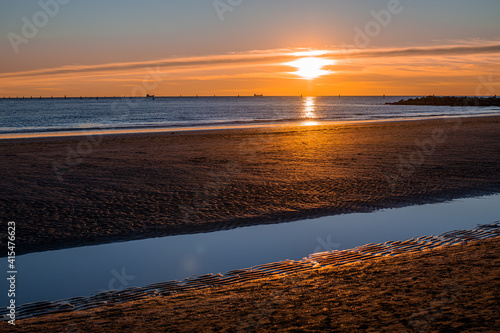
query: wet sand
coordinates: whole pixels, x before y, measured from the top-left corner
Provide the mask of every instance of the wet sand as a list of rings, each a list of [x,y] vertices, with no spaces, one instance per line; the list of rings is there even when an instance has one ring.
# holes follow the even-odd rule
[[[130,287],[120,290],[109,290],[96,293],[86,297],[81,296],[58,300],[33,302],[16,306],[16,316],[17,320],[64,312],[79,311],[122,303],[135,301],[153,297],[163,297],[195,290],[205,290],[211,288],[253,282],[259,280],[279,277],[286,278],[296,273],[317,271],[326,267],[343,266],[359,262],[373,261],[386,256],[392,257],[404,254],[417,253],[442,247],[463,244],[471,241],[492,239],[500,236],[500,221],[497,222],[478,226],[474,229],[449,231],[440,235],[422,236],[406,240],[392,241],[376,244],[367,244],[350,249],[321,252],[314,253],[300,260],[287,260],[262,264],[247,268],[232,270],[225,273],[209,274],[198,276],[191,276],[181,281],[174,280],[154,283],[140,287]],[[0,318],[5,318],[9,312],[8,308],[0,309]]]
[[[467,331],[471,332],[500,331],[498,296],[500,292],[500,237],[496,238],[440,247],[420,252],[407,253],[339,266],[329,266],[298,273],[200,290],[192,290],[168,296],[160,296],[119,304],[111,303],[96,309],[50,315],[16,321],[16,328],[4,322],[0,322],[0,330],[12,333],[20,329],[24,332],[110,332],[129,331],[152,332],[164,331],[187,332],[289,331],[392,332],[444,332]]]
[[[18,254],[44,250],[168,235],[221,230],[246,225],[283,222],[306,218],[431,202],[500,191],[500,116],[450,119],[309,126],[285,126],[266,128],[70,137],[0,140],[0,214],[5,221],[16,221]],[[6,237],[2,234],[1,245],[5,247]]]

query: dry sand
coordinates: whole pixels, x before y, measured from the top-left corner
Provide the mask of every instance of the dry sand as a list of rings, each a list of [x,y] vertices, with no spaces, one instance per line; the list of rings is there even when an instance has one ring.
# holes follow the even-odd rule
[[[330,125],[326,126],[292,126],[255,129],[51,138],[0,140],[0,215],[5,223],[10,220],[16,221],[18,254],[36,251],[157,236],[218,230],[253,224],[285,222],[305,218],[430,202],[500,191],[500,117],[478,117],[472,118]],[[6,236],[3,232],[0,245],[5,248]]]
[[[17,321],[15,329],[4,322],[0,323],[0,330],[8,332],[248,332],[282,331],[289,332],[425,332],[500,332],[500,257],[500,237],[491,240],[475,241],[465,244],[449,246],[414,254],[406,254],[343,266],[323,268],[312,272],[292,275],[285,278],[265,279],[258,281],[200,291],[190,291],[175,295],[107,306],[95,309],[40,317]]]

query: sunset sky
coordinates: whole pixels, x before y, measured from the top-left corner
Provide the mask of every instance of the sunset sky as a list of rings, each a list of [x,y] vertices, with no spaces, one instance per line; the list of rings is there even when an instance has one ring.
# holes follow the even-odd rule
[[[493,95],[499,91],[500,63],[500,1],[496,0],[400,0],[345,1],[323,0],[201,0],[164,1],[156,0],[135,1],[129,0],[42,0],[38,1],[4,1],[0,13],[0,96],[72,96],[171,95],[252,95],[259,92],[268,95],[429,95]]]

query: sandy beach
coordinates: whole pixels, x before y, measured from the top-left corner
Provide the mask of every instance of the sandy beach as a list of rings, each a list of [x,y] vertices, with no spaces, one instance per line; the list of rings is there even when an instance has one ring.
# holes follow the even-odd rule
[[[48,138],[0,140],[0,213],[6,220],[16,221],[20,254],[38,251],[167,235],[221,230],[246,225],[283,222],[306,218],[425,203],[500,191],[500,116],[412,121],[328,125],[322,126],[282,126],[271,128]],[[2,246],[7,239],[2,235]]]
[[[305,331],[318,332],[329,331],[352,332],[414,332],[443,331],[493,332],[499,330],[498,307],[500,264],[498,253],[500,249],[499,237],[488,240],[475,241],[458,245],[441,247],[431,250],[334,267],[328,267],[296,274],[200,290],[194,290],[168,296],[151,298],[119,304],[112,303],[102,307],[89,310],[43,316],[17,321],[15,328],[4,322],[0,323],[1,331],[14,332],[21,328],[25,332],[104,332],[129,331],[156,332],[160,330],[183,332],[203,331],[207,332],[270,331]]]
[[[38,1],[8,1],[0,13],[1,48],[0,87],[0,249],[4,278],[0,285],[0,332],[452,332],[500,332],[500,97],[500,1],[322,1],[234,1],[230,0],[154,1],[42,0]]]

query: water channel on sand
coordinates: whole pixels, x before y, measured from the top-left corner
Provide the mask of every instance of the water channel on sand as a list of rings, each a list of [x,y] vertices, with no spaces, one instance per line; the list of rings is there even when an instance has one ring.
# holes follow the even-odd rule
[[[470,229],[480,224],[487,224],[500,219],[500,194],[488,196],[455,200],[450,202],[381,210],[376,212],[339,215],[279,224],[244,227],[232,230],[157,238],[28,254],[17,257],[16,305],[45,300],[53,301],[78,296],[88,296],[98,291],[144,286],[153,283],[172,280],[181,280],[192,275],[224,273],[231,270],[288,259],[298,260],[315,252],[347,249],[369,243],[382,243],[389,240],[405,240],[417,236],[437,234],[458,229]],[[9,300],[6,295],[2,297],[0,306],[6,306]],[[7,280],[3,279],[0,286],[3,290],[8,290]],[[2,267],[7,267],[7,258],[1,258]]]

